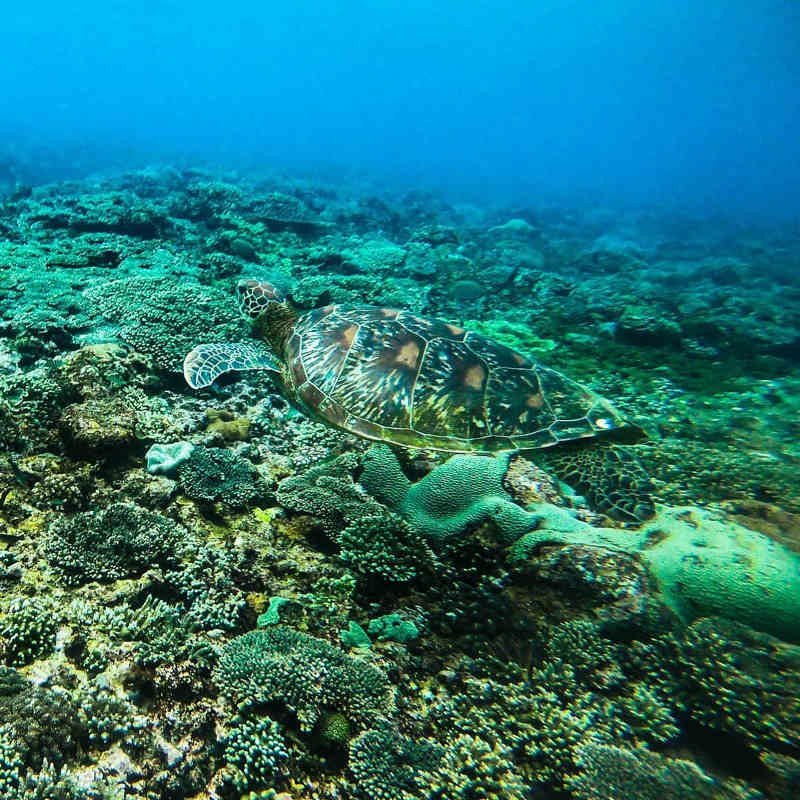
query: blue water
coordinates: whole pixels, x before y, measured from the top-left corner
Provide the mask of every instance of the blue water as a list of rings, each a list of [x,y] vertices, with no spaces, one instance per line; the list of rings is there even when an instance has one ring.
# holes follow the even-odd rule
[[[752,215],[793,216],[800,211],[800,11],[796,3],[777,0],[650,0],[574,0],[555,2],[421,0],[253,2],[139,2],[86,0],[75,4],[42,1],[5,6],[0,31],[0,73],[3,77],[0,131],[6,148],[25,148],[31,141],[71,158],[77,169],[112,162],[140,163],[182,155],[237,166],[267,162],[271,165],[360,169],[409,185],[443,188],[464,195],[510,199],[547,196]]]

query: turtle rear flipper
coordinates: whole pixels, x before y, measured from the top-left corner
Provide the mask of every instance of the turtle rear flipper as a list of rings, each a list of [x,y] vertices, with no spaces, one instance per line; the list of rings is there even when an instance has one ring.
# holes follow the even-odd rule
[[[613,444],[594,441],[590,446],[564,445],[538,453],[536,458],[545,470],[549,471],[585,497],[593,508],[615,519],[644,521],[655,515],[655,507],[651,494],[654,488],[653,483],[639,461],[629,448],[619,447]]]
[[[192,388],[197,389],[209,386],[221,375],[227,372],[262,369],[280,371],[273,357],[268,354],[264,348],[247,342],[212,344],[201,344],[188,353],[184,360],[183,371],[186,381]]]

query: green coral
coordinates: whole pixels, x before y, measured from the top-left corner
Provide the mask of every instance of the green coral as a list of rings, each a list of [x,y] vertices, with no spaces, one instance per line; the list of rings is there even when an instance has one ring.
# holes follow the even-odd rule
[[[269,599],[269,603],[265,612],[259,615],[257,622],[257,626],[261,628],[280,623],[280,609],[287,605],[297,604],[297,601],[284,597],[278,596],[274,596]]]
[[[393,693],[384,672],[360,659],[350,656],[327,642],[281,626],[266,629],[253,631],[231,641],[222,649],[215,675],[216,682],[237,705],[278,703],[296,714],[302,730],[310,733],[325,711],[343,712],[353,725],[362,729],[394,709]]]
[[[755,800],[762,797],[761,793],[733,780],[722,782],[708,776],[692,762],[668,758],[641,748],[630,750],[594,741],[588,741],[577,748],[578,762],[581,772],[568,780],[569,789],[578,800],[618,800],[622,798],[635,798],[639,800],[685,800],[689,798],[700,800]]]
[[[22,674],[15,669],[7,667],[0,666],[0,697],[7,697],[18,693],[28,686],[28,682]]]
[[[510,679],[470,678],[465,681],[462,692],[454,696],[445,717],[456,731],[476,735],[491,743],[495,736],[508,748],[514,761],[527,778],[557,789],[563,789],[568,778],[577,772],[577,747],[590,737],[609,743],[620,741],[662,743],[673,739],[680,733],[672,708],[655,688],[645,687],[637,679],[637,669],[624,658],[629,647],[602,638],[594,624],[581,620],[573,620],[546,629],[535,649],[541,651],[541,661],[536,667],[509,673]]]
[[[51,653],[55,645],[57,624],[52,605],[41,599],[18,597],[12,601],[0,624],[0,636],[4,641],[5,661],[12,666],[23,666]]]
[[[203,668],[208,668],[215,657],[215,649],[206,638],[195,633],[196,625],[182,604],[172,605],[149,594],[137,608],[127,604],[105,608],[97,608],[82,600],[76,599],[67,608],[65,616],[90,644],[83,658],[84,668],[91,672],[103,671],[107,663],[109,652],[107,644],[115,645],[121,642],[135,642],[133,652],[137,663],[151,669],[166,663],[171,664],[185,660],[193,661]]]
[[[495,738],[492,743],[477,736],[465,733],[458,734],[447,747],[426,739],[412,740],[386,724],[364,732],[353,741],[350,748],[349,768],[355,779],[360,795],[371,800],[418,800],[421,796],[433,800],[523,800],[526,788],[511,759],[511,752]]]
[[[6,800],[116,800],[118,792],[113,785],[100,776],[95,776],[90,786],[83,788],[70,773],[65,766],[56,766],[45,761],[39,770],[35,770],[27,765],[21,755],[12,729],[6,725],[0,725],[0,797]]]
[[[415,532],[434,542],[444,543],[454,539],[467,530],[488,522],[494,523],[504,543],[510,544],[536,525],[536,518],[514,503],[503,487],[503,478],[508,470],[509,453],[492,456],[455,455],[416,483],[411,483],[402,472],[396,457],[386,445],[374,445],[364,456],[360,482],[370,494],[403,517]]]
[[[25,373],[0,377],[0,440],[6,449],[27,452],[57,452],[60,440],[58,421],[64,408],[81,398],[75,387],[64,381],[62,372],[56,364],[49,363],[44,366]]]
[[[341,548],[340,555],[343,561],[357,574],[366,578],[375,578],[394,583],[403,583],[414,579],[418,574],[432,571],[435,560],[433,554],[425,539],[415,531],[398,515],[381,509],[382,513],[359,518],[346,527],[336,538]]]
[[[168,518],[130,503],[113,503],[99,511],[89,511],[65,518],[57,518],[50,524],[42,545],[44,555],[66,584],[73,586],[93,581],[108,582],[141,574],[145,570],[174,563],[176,548],[185,531]]]
[[[45,762],[58,767],[77,754],[88,741],[89,733],[85,717],[68,692],[60,689],[47,690],[37,687],[28,688],[12,696],[0,699],[0,740],[9,738],[25,767],[37,771],[41,770]]]
[[[368,627],[369,634],[377,637],[379,641],[393,641],[405,644],[418,638],[420,633],[414,622],[397,613],[393,613],[371,620]]]
[[[351,619],[348,625],[348,629],[340,631],[340,639],[345,646],[350,648],[357,647],[371,647],[372,642],[370,638],[361,626]]]
[[[252,717],[237,715],[230,722],[228,731],[222,739],[225,760],[234,767],[233,782],[238,791],[243,792],[270,784],[281,770],[289,755],[280,725],[269,717]]]
[[[101,683],[97,682],[75,692],[72,699],[75,704],[80,710],[80,718],[84,721],[89,744],[94,747],[105,749],[113,743],[123,739],[134,731],[136,727],[133,720],[134,712],[130,704],[118,696],[109,688]]]

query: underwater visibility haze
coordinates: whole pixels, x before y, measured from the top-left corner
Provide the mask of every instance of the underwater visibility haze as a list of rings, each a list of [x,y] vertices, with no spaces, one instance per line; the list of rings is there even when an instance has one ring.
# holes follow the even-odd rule
[[[0,800],[795,800],[800,789],[800,9],[779,0],[492,2],[216,2],[89,0],[75,4],[35,2],[4,9],[0,53],[4,101],[0,107]]]

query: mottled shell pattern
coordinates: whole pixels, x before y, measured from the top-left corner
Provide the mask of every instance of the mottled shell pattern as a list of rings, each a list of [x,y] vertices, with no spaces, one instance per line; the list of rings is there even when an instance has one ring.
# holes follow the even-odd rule
[[[608,401],[554,370],[536,364],[502,344],[435,319],[424,318],[404,310],[331,305],[300,316],[284,347],[287,388],[308,411],[339,427],[369,439],[454,452],[480,452],[551,447],[565,441],[589,438],[628,425]]]

